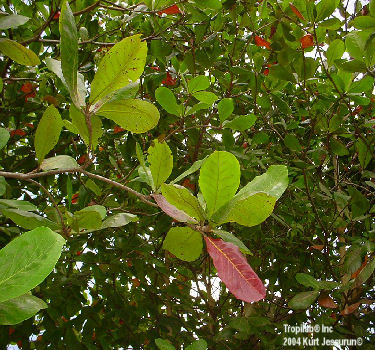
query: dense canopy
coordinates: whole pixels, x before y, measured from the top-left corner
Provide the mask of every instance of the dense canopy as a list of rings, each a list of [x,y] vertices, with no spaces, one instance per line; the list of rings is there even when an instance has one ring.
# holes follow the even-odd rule
[[[110,1],[106,0],[14,0],[0,2],[0,250],[0,347],[31,349],[177,349],[200,350],[305,348],[308,339],[312,349],[331,339],[336,346],[345,340],[364,349],[375,349],[374,323],[375,213],[374,127],[375,27],[375,0],[303,0],[181,0]],[[314,331],[295,333],[289,327],[304,324],[315,326]]]

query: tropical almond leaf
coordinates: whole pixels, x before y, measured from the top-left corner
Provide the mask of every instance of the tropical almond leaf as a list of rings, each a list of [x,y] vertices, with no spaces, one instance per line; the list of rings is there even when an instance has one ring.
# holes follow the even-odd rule
[[[25,16],[13,14],[11,15],[2,16],[0,19],[0,30],[10,29],[11,28],[15,28],[24,24],[28,21],[29,21],[30,18]]]
[[[185,261],[194,261],[199,257],[202,252],[203,245],[202,240],[201,234],[199,232],[195,231],[190,228],[185,226],[186,227],[173,227],[169,230],[165,239],[163,243],[163,248],[167,250],[173,254],[178,258]]]
[[[46,218],[29,211],[22,210],[18,209],[2,209],[3,215],[11,220],[20,227],[31,230],[42,226],[48,227],[53,230],[57,230],[61,227],[57,223],[50,220]]]
[[[122,88],[132,82],[135,82],[143,72],[147,54],[147,42],[141,42],[140,35],[135,35],[124,39],[113,46],[103,58],[99,64],[98,69],[91,85],[91,89],[90,102],[93,103],[101,99],[111,92]]]
[[[182,105],[177,103],[176,97],[170,89],[166,87],[160,87],[156,89],[155,93],[155,97],[158,103],[169,113],[177,116],[181,116],[183,111],[183,107]]]
[[[203,75],[200,75],[195,77],[188,82],[188,89],[190,94],[192,94],[199,91],[207,89],[210,85],[210,83],[209,78]]]
[[[30,294],[25,294],[14,298],[0,303],[0,325],[12,325],[17,324],[35,315],[39,310],[47,308],[47,304],[42,300]]]
[[[79,167],[75,159],[69,156],[65,155],[60,155],[46,159],[44,159],[40,166],[41,169],[45,171],[57,169],[61,170],[66,169],[70,169],[77,168]]]
[[[233,99],[229,98],[223,98],[218,104],[217,109],[218,107],[219,118],[221,122],[223,122],[227,119],[228,119],[231,114],[233,113],[234,107]]]
[[[39,123],[36,131],[34,145],[35,145],[36,155],[38,159],[39,163],[41,163],[45,157],[56,145],[60,136],[61,131],[63,124],[61,117],[57,109],[51,104],[46,110],[43,115]]]
[[[159,142],[156,138],[152,143],[148,150],[148,161],[151,165],[149,167],[151,171],[156,191],[166,180],[167,180],[171,173],[173,168],[173,157],[170,148],[166,142]]]
[[[97,113],[99,115],[112,120],[121,127],[134,133],[143,133],[148,131],[156,126],[159,120],[160,116],[158,109],[152,104],[146,101],[135,99],[126,99],[105,104]]]
[[[13,240],[0,250],[0,302],[15,298],[24,294],[42,282],[51,272],[60,256],[62,247],[66,241],[60,235],[45,227],[39,227],[31,231],[25,233]]]
[[[231,293],[237,298],[246,302],[251,302],[258,301],[265,298],[266,290],[262,282],[250,266],[245,258],[241,253],[238,247],[233,244],[220,239],[216,239],[206,236],[205,239],[208,253],[211,257],[216,268],[219,276]]]
[[[10,137],[10,134],[7,129],[3,128],[0,128],[0,150],[6,145]]]
[[[168,202],[184,212],[200,221],[204,220],[204,214],[202,209],[197,198],[191,194],[189,190],[182,186],[166,184],[162,184],[162,193]]]
[[[214,213],[221,207],[227,203],[232,199],[238,188],[240,181],[240,166],[238,161],[234,155],[228,152],[222,151],[216,151],[210,155],[204,163],[201,168],[199,179],[199,185],[202,193],[207,205],[208,216],[210,217]]]
[[[61,67],[64,78],[74,104],[78,106],[82,106],[85,104],[83,99],[79,99],[78,90],[78,80],[77,76],[78,68],[78,36],[76,24],[72,11],[67,0],[63,2],[59,19],[60,42],[61,62]]]
[[[227,242],[233,243],[234,245],[238,246],[241,252],[245,254],[248,254],[253,255],[251,252],[240,239],[235,236],[231,233],[223,230],[215,229],[212,231],[217,235],[223,240]]]
[[[155,200],[158,205],[167,215],[180,222],[197,223],[198,223],[195,219],[189,216],[184,212],[183,211],[178,209],[167,201],[162,194],[153,194],[152,196]]]
[[[290,308],[297,310],[300,310],[308,308],[317,298],[320,292],[318,291],[310,291],[306,292],[302,292],[297,294],[290,300],[288,304]]]
[[[0,52],[7,56],[17,63],[28,66],[35,66],[40,64],[40,60],[34,52],[20,44],[12,40],[5,38],[0,38]]]
[[[330,296],[326,294],[322,294],[319,298],[318,301],[319,305],[325,308],[337,308],[338,306]]]

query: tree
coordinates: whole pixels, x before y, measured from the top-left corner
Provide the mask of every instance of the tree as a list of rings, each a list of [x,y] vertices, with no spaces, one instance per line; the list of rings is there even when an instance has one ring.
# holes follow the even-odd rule
[[[373,349],[375,247],[374,242],[374,152],[375,2],[352,4],[335,0],[280,2],[272,1],[192,0],[175,3],[170,0],[115,2],[105,0],[43,1],[28,3],[17,0],[1,4],[0,31],[1,108],[0,113],[0,220],[0,343],[3,348],[12,343],[26,349],[275,349],[287,346],[304,349],[309,339],[317,349],[325,339],[346,340],[367,349]],[[321,328],[295,334],[290,327],[304,323]]]

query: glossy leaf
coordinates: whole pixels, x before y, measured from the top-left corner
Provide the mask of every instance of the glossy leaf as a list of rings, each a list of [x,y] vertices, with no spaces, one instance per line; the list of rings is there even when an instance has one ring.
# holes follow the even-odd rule
[[[40,64],[40,60],[34,52],[18,43],[12,40],[5,38],[0,38],[0,52],[14,61],[22,65],[31,66],[35,66]]]
[[[301,310],[306,309],[312,304],[313,304],[319,295],[319,291],[309,291],[307,292],[302,292],[297,294],[289,301],[288,306],[292,309],[297,310]]]
[[[4,128],[0,128],[0,150],[6,145],[10,137],[9,131]]]
[[[201,234],[199,232],[195,231],[188,227],[172,227],[168,232],[166,237],[163,243],[163,248],[167,250],[173,254],[178,258],[185,261],[193,261],[197,259],[200,255],[202,253],[203,245]]]
[[[202,165],[205,161],[207,158],[206,156],[206,158],[199,160],[193,163],[193,165],[187,170],[180,175],[174,180],[169,183],[174,184],[178,182],[187,176],[192,174],[200,169]]]
[[[251,115],[244,115],[235,117],[233,120],[228,121],[228,120],[223,123],[223,127],[238,131],[244,131],[252,127],[255,123],[257,118],[254,114],[249,114]]]
[[[238,247],[239,247],[240,251],[245,254],[249,254],[252,255],[252,253],[250,251],[241,240],[231,233],[223,230],[215,229],[212,231],[223,240],[223,241],[232,243]]]
[[[0,199],[0,206],[3,206],[18,209],[26,211],[36,211],[37,209],[37,207],[33,204],[27,201],[21,200],[20,200]]]
[[[9,300],[4,302],[0,302],[0,325],[14,325],[19,323],[33,316],[42,309],[47,308],[47,304],[42,300],[32,295],[28,294],[25,294]]]
[[[230,117],[230,116],[233,112],[234,108],[233,100],[230,98],[224,98],[219,102],[217,107],[218,109],[219,117],[221,122],[223,122]]]
[[[181,210],[178,209],[167,201],[162,194],[153,194],[152,196],[158,205],[167,215],[171,217],[177,221],[182,222],[193,223],[198,224],[197,220],[191,217]]]
[[[135,35],[124,39],[112,47],[100,62],[98,68],[91,85],[91,89],[90,102],[93,103],[101,99],[110,93],[121,88],[138,79],[143,71],[147,54],[147,45],[145,41],[141,42],[140,35]]]
[[[345,45],[343,41],[338,39],[336,39],[330,43],[330,45],[326,52],[327,62],[329,66],[332,66],[334,62],[336,59],[340,59],[344,53],[345,49]]]
[[[172,171],[173,165],[173,157],[170,148],[166,142],[159,142],[156,138],[152,143],[148,150],[148,160],[154,183],[156,190],[167,180],[170,175]]]
[[[200,205],[197,198],[191,194],[189,190],[184,187],[178,185],[162,184],[161,189],[163,195],[167,201],[178,209],[183,211],[190,216],[193,217],[199,221],[204,221],[204,215],[203,210]]]
[[[64,78],[74,104],[78,106],[84,106],[84,100],[79,100],[77,74],[78,68],[78,37],[76,25],[74,17],[68,1],[64,1],[61,9],[61,13],[59,19],[60,41],[61,63],[61,67]]]
[[[207,213],[209,217],[232,199],[238,188],[240,181],[240,166],[235,156],[228,152],[220,151],[216,151],[210,155],[204,163],[201,168],[199,179],[199,185],[202,193],[207,204]]]
[[[55,147],[58,142],[63,124],[61,117],[57,109],[51,104],[46,110],[43,115],[39,123],[36,131],[34,145],[35,145],[36,155],[38,159],[39,163],[41,163],[47,154]]]
[[[202,102],[210,106],[218,99],[217,95],[213,94],[215,93],[204,91],[198,91],[193,94],[194,97],[201,102]]]
[[[20,26],[24,24],[30,20],[30,18],[25,16],[13,14],[9,15],[8,15],[0,17],[0,30],[2,30],[19,27]]]
[[[155,343],[160,350],[174,350],[176,349],[171,343],[166,340],[159,338],[157,339],[155,339]]]
[[[207,350],[207,346],[208,346],[206,341],[202,339],[195,341],[187,347],[186,348],[185,350]]]
[[[188,88],[190,93],[193,94],[198,91],[205,90],[210,86],[210,82],[208,77],[206,76],[200,75],[202,76],[197,76],[192,79],[188,82]]]
[[[219,276],[231,293],[238,299],[248,302],[258,301],[265,298],[266,292],[265,288],[262,282],[250,266],[240,251],[238,247],[231,243],[222,241],[221,239],[216,239],[206,236],[205,239],[208,253],[211,257],[216,268]]]
[[[57,230],[61,227],[58,224],[46,218],[36,214],[32,212],[19,209],[2,209],[3,215],[11,220],[20,227],[31,230],[39,227],[44,226],[49,228],[53,230]]]
[[[60,256],[62,247],[66,241],[62,237],[48,228],[44,227],[39,227],[31,231],[25,233],[13,240],[0,250],[0,302],[15,298],[24,294],[42,282],[49,274],[52,270]]]
[[[316,21],[320,21],[330,16],[334,11],[338,5],[339,4],[339,0],[321,0],[316,6],[317,15],[316,17]]]
[[[46,159],[44,159],[40,166],[41,169],[45,171],[57,169],[61,170],[66,169],[70,169],[77,168],[79,167],[77,163],[74,158],[71,157],[66,155],[60,155],[58,156],[53,157]]]
[[[159,87],[155,92],[155,97],[159,104],[169,113],[178,116],[182,115],[183,107],[181,104],[178,104],[176,98],[171,90],[166,87]]]
[[[149,102],[136,99],[129,99],[125,100],[117,101],[105,104],[97,113],[99,115],[112,120],[121,127],[134,133],[143,133],[148,131],[156,126],[159,120],[160,116],[156,107]]]
[[[102,229],[110,227],[121,227],[126,225],[132,222],[136,222],[140,219],[136,215],[129,213],[119,213],[109,217],[105,220],[103,221],[102,225]]]

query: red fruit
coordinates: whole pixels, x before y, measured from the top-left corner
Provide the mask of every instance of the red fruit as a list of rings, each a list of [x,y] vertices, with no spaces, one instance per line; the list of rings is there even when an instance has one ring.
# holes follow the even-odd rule
[[[26,132],[25,131],[20,129],[15,129],[17,130],[13,130],[10,132],[10,136],[12,137],[16,135],[21,136],[21,137],[26,135]]]
[[[182,12],[180,11],[179,7],[175,4],[163,10],[158,12],[158,16],[159,14],[160,16],[165,13],[166,14],[168,15],[173,14],[178,14]]]
[[[266,76],[270,75],[269,74],[269,70],[267,67],[265,70],[264,68],[263,74]]]
[[[76,204],[78,203],[78,199],[79,195],[78,193],[74,194],[73,194],[71,202],[72,204]]]
[[[173,79],[170,73],[168,72],[166,73],[166,77],[162,82],[162,84],[169,86],[172,86],[176,84],[176,79]]]
[[[248,142],[244,142],[242,145],[242,147],[243,149],[247,149],[248,147]]]
[[[255,36],[255,42],[256,46],[263,47],[267,47],[265,48],[270,49],[270,43],[262,38],[258,36]]]
[[[115,176],[119,179],[121,179],[123,177],[119,174],[118,174]]]
[[[304,36],[300,39],[302,49],[308,48],[313,46],[314,45],[313,36],[310,34],[308,34]]]
[[[116,134],[124,131],[126,130],[118,126],[115,126],[114,129],[114,134]]]
[[[120,326],[121,325],[125,324],[124,323],[124,322],[121,318],[119,321]]]
[[[53,19],[55,20],[59,19],[60,15],[60,11],[58,11],[54,14]]]
[[[77,251],[76,254],[78,256],[80,256],[82,253],[82,251]]]
[[[32,92],[34,89],[33,84],[29,82],[27,83],[26,83],[22,85],[20,90],[25,93],[27,94],[28,93]]]

